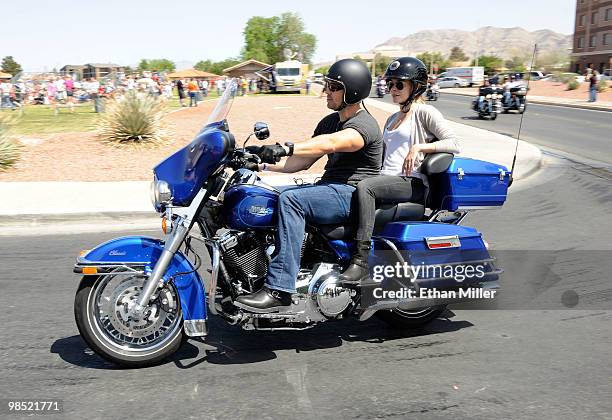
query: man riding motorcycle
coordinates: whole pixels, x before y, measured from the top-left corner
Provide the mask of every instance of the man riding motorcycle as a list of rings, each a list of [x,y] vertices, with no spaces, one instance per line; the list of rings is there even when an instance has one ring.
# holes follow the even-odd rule
[[[347,222],[350,216],[351,200],[356,184],[363,179],[379,174],[382,165],[383,149],[382,135],[377,122],[361,105],[362,100],[369,96],[372,80],[370,72],[362,62],[346,58],[333,64],[325,78],[325,90],[327,97],[327,108],[337,111],[320,120],[310,140],[296,144],[253,146],[249,149],[258,154],[264,163],[248,169],[291,173],[307,169],[325,154],[328,159],[322,179],[315,185],[288,188],[281,193],[278,202],[279,215],[275,251],[270,263],[266,279],[266,285],[258,292],[238,297],[235,302],[237,306],[252,312],[263,313],[272,312],[291,304],[291,294],[295,292],[295,282],[300,266],[300,254],[306,223],[321,224],[331,224]]]
[[[523,87],[526,85],[521,81],[516,79],[515,75],[510,75],[512,76],[507,77],[505,82],[502,86],[504,90],[503,95],[503,106],[507,109],[512,107],[512,100],[514,99],[512,95],[512,89],[515,88]],[[516,106],[517,110],[521,104],[519,98],[516,98],[517,102]]]
[[[490,83],[488,79],[485,78],[483,85],[479,90],[479,95],[477,105],[477,111],[483,111],[484,109],[484,103],[486,95],[484,94],[483,93],[483,88],[488,88],[493,87]],[[489,102],[488,100],[488,105],[489,113],[493,113],[493,102],[491,99]]]

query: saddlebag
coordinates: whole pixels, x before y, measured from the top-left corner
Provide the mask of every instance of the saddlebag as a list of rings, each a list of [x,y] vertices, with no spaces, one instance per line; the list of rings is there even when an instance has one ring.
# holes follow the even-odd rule
[[[447,287],[452,288],[498,280],[501,270],[497,270],[494,265],[494,259],[490,254],[480,232],[474,228],[450,224],[430,222],[396,222],[388,224],[382,232],[375,238],[374,250],[370,256],[370,265],[394,265],[396,261],[405,262],[419,271],[416,278],[420,287]],[[401,256],[401,260],[397,255],[388,242],[392,242]]]
[[[510,171],[504,166],[489,162],[467,158],[456,157],[446,171],[429,177],[430,189],[428,207],[435,210],[446,210],[451,211],[473,209],[493,208],[502,206],[506,200],[508,187],[510,182]]]

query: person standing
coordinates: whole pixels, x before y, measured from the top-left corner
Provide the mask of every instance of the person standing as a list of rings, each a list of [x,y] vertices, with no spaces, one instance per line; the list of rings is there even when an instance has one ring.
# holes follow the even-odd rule
[[[199,90],[198,86],[196,81],[192,78],[188,83],[187,90],[188,88],[188,93],[190,100],[189,107],[193,107],[191,106],[197,107],[197,94]]]
[[[598,75],[596,71],[589,67],[587,70],[586,78],[585,78],[587,82],[588,80],[589,86],[589,97],[588,102],[596,102],[597,98],[597,83]]]
[[[67,74],[64,78],[64,83],[66,91],[66,99],[70,108],[70,112],[74,114],[74,82],[72,78],[68,75]]]
[[[184,107],[186,106],[184,102],[185,96],[185,94],[183,82],[180,78],[176,83],[177,90],[179,98],[179,102],[182,107]]]
[[[94,77],[90,77],[86,86],[87,92],[89,95],[90,100],[92,100],[94,104],[94,112],[99,113],[100,111],[100,102],[99,93],[100,85],[98,81]]]
[[[14,110],[14,107],[10,99],[10,95],[12,87],[12,86],[10,82],[11,81],[5,80],[0,83],[0,89],[1,99],[0,108],[9,107],[10,107]]]

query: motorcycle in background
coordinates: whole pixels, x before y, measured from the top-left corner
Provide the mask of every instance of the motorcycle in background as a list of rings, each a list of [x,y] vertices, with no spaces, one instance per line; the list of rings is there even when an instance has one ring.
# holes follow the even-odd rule
[[[429,101],[437,101],[439,97],[439,90],[437,87],[437,85],[433,85],[433,86],[430,84],[427,89],[426,94],[426,99]]]
[[[507,113],[511,110],[516,110],[520,115],[524,112],[526,107],[526,103],[527,87],[524,85],[509,87],[509,95],[504,95],[502,102],[502,105],[504,113]]]
[[[379,98],[383,98],[387,92],[386,83],[384,79],[382,77],[378,82],[377,80],[376,87],[377,97]]]
[[[503,93],[503,89],[496,86],[483,86],[479,88],[479,96],[472,101],[472,109],[477,113],[479,118],[483,119],[487,118],[494,121],[501,112],[502,106],[501,100]]]

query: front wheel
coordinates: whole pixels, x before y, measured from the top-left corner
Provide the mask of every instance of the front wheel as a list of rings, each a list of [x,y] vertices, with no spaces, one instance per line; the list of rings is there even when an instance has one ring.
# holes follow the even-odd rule
[[[108,361],[127,367],[143,367],[157,364],[176,352],[186,337],[183,331],[183,323],[180,303],[177,291],[173,283],[169,283],[155,292],[154,299],[139,319],[133,319],[129,314],[129,310],[134,304],[141,291],[146,279],[140,275],[122,274],[101,276],[94,280],[87,276],[82,279],[75,297],[74,310],[76,323],[82,337],[91,349]]]
[[[414,328],[423,326],[437,318],[446,310],[446,305],[442,305],[423,308],[415,310],[405,310],[399,309],[379,311],[376,313],[377,317],[388,324],[392,327],[401,329],[410,328]]]

